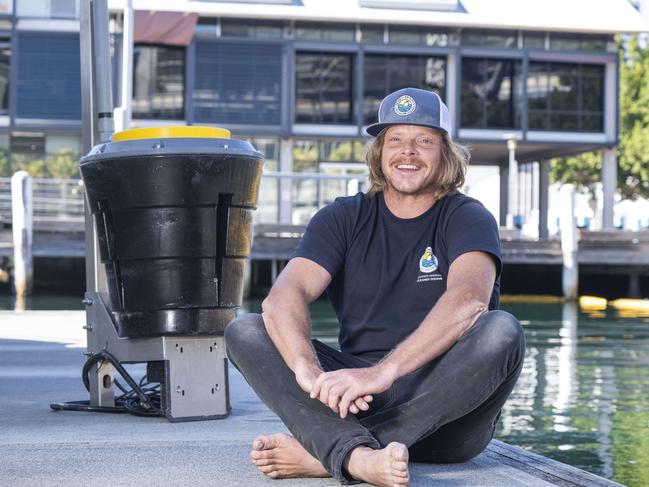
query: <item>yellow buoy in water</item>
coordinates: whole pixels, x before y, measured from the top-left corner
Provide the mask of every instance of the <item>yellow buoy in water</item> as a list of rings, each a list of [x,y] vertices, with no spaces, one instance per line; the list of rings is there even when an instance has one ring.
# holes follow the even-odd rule
[[[581,296],[579,299],[579,304],[580,308],[584,310],[595,311],[601,311],[607,309],[607,300],[604,298],[592,296]]]
[[[623,298],[619,299],[613,300],[608,303],[614,308],[620,310],[630,310],[645,311],[649,311],[649,299],[634,299]]]

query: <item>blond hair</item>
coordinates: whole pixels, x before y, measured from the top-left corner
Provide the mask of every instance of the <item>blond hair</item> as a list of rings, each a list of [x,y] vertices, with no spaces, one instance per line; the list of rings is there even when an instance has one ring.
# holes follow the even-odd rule
[[[440,163],[435,175],[435,195],[438,200],[459,190],[464,184],[467,167],[471,155],[468,148],[452,140],[447,133],[438,131],[442,140]],[[372,141],[368,144],[365,157],[369,170],[370,187],[367,193],[370,197],[379,192],[385,190],[387,185],[381,167],[382,150],[387,129],[385,129]]]

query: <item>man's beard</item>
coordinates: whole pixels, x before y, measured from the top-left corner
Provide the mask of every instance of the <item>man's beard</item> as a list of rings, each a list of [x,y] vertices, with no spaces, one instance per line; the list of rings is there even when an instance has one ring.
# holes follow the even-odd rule
[[[433,174],[432,180],[417,189],[413,191],[404,191],[397,188],[384,173],[383,175],[385,182],[385,189],[389,189],[398,193],[402,194],[415,195],[425,193],[437,193],[439,189],[436,179],[437,174]],[[416,165],[421,169],[424,165],[421,160],[421,159],[415,156],[407,157],[409,156],[398,156],[390,161],[388,164],[388,170],[401,164],[405,164]]]

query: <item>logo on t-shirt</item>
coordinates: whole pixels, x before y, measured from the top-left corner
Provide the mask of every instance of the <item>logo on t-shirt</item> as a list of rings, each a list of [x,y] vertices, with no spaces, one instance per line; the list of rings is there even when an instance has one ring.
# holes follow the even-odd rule
[[[432,247],[427,247],[424,253],[420,259],[419,264],[420,271],[424,273],[429,273],[433,272],[437,270],[438,264],[438,260],[432,251]]]

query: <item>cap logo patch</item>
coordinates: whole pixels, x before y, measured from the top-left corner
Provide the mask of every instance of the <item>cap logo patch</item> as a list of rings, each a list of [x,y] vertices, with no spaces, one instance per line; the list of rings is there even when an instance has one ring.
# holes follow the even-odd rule
[[[416,106],[416,102],[411,96],[407,95],[403,95],[396,100],[394,107],[394,111],[397,115],[402,116],[406,116],[410,114],[415,110]]]

